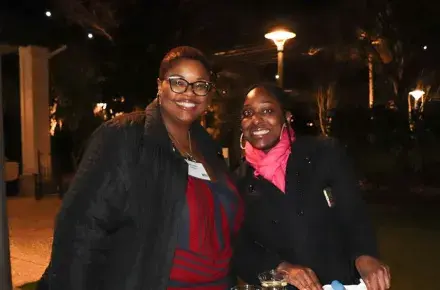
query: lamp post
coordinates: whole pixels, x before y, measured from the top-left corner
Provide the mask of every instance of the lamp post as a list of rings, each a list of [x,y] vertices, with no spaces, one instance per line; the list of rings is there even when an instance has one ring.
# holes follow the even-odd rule
[[[268,39],[272,40],[275,44],[277,48],[278,53],[277,54],[278,65],[277,67],[278,73],[277,72],[278,79],[277,77],[277,82],[280,87],[283,87],[283,78],[284,80],[283,71],[283,59],[284,45],[287,40],[291,39],[296,37],[296,34],[292,32],[285,30],[275,30],[275,31],[265,34],[265,38]]]
[[[417,103],[420,98],[424,98],[423,97],[425,94],[425,92],[421,90],[417,90],[419,89],[412,91],[408,94],[413,97],[416,103]],[[423,99],[422,100],[423,102]]]
[[[409,91],[408,100],[408,106],[409,122],[410,130],[412,131],[414,126],[412,118],[412,111],[417,108],[417,104],[420,98],[421,99],[422,97],[422,107],[423,105],[423,98],[425,94],[426,93],[422,90],[419,90],[417,89],[410,92]],[[414,97],[414,106],[412,106],[411,96],[413,99]]]

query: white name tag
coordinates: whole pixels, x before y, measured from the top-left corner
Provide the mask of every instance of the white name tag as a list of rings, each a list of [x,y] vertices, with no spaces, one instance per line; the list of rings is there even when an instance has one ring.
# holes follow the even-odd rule
[[[202,163],[194,162],[195,161],[186,160],[186,161],[188,164],[188,174],[191,176],[204,180],[210,180],[210,178],[207,172]]]

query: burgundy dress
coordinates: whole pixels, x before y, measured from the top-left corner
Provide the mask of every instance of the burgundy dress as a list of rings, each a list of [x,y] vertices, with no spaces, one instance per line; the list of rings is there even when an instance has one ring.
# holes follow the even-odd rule
[[[202,289],[207,290],[225,290],[230,288],[229,266],[232,253],[231,239],[237,232],[243,219],[243,205],[237,190],[229,179],[212,182],[189,176],[186,194],[186,203],[181,217],[178,241],[170,277],[168,290]]]

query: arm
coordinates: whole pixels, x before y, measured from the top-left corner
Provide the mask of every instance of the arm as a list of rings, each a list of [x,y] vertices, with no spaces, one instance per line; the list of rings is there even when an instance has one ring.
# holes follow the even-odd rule
[[[253,240],[244,226],[241,230],[236,242],[232,262],[232,268],[234,273],[241,279],[248,283],[259,285],[258,274],[271,269],[276,269],[282,262],[276,253],[271,252]]]
[[[99,276],[100,266],[105,260],[106,243],[107,233],[115,229],[120,218],[120,212],[117,207],[122,201],[117,199],[123,198],[124,185],[118,173],[119,166],[122,161],[118,154],[118,142],[117,129],[103,124],[93,135],[89,146],[84,156],[73,181],[66,195],[56,221],[52,251],[51,262],[42,279],[40,289],[62,290],[77,289],[87,290],[98,289],[94,282],[100,280]]]
[[[328,155],[330,159],[329,164],[332,183],[332,192],[334,199],[336,208],[339,214],[344,227],[348,239],[350,239],[350,251],[353,263],[361,256],[367,256],[378,257],[378,253],[376,237],[364,202],[359,191],[358,182],[354,171],[343,148],[332,141],[329,148]]]

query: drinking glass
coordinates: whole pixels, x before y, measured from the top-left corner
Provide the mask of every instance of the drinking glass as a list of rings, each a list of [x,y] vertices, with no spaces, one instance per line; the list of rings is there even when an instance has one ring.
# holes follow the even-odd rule
[[[242,285],[236,286],[230,289],[233,290],[259,290],[263,289],[259,286],[251,285],[245,284],[247,285]]]
[[[258,275],[258,277],[260,281],[263,288],[263,289],[272,290],[283,290],[287,286],[287,282],[284,275],[275,270],[269,270],[271,271],[264,272]]]

